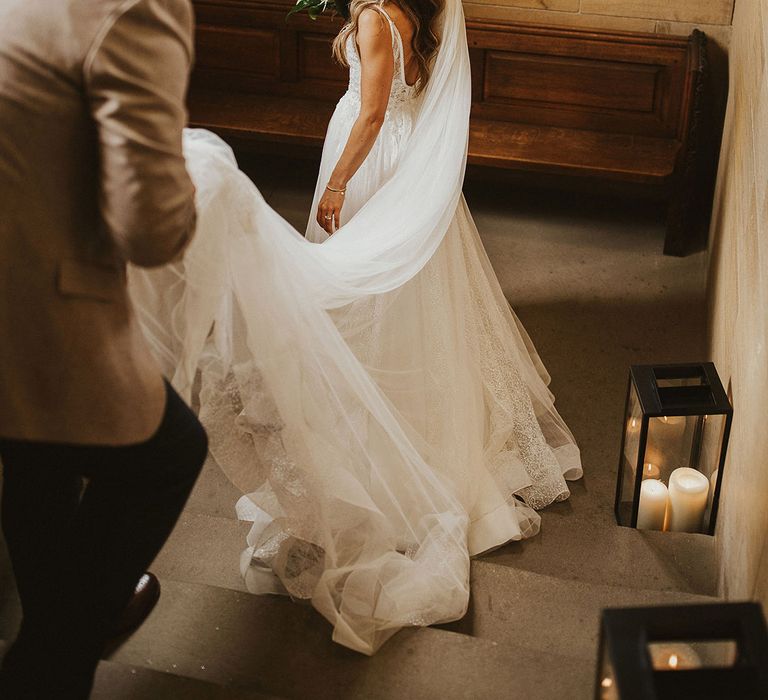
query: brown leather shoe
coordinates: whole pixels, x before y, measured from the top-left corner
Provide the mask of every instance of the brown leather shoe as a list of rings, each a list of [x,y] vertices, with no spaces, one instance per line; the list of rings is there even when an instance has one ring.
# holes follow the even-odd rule
[[[156,576],[150,572],[146,572],[139,580],[132,596],[122,613],[111,635],[111,639],[123,637],[137,630],[151,613],[160,597],[160,584]]]

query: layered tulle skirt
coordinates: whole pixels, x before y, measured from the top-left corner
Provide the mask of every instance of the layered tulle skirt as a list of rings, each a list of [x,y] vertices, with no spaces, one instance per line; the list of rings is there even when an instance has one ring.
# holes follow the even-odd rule
[[[327,242],[312,213],[306,240],[274,212],[236,165],[229,147],[208,132],[188,131],[184,148],[198,192],[199,229],[183,263],[161,271],[131,271],[132,291],[149,340],[176,387],[198,401],[215,460],[245,495],[236,506],[240,517],[254,522],[240,565],[252,591],[283,593],[309,600],[332,623],[334,640],[369,655],[402,626],[432,624],[462,617],[469,597],[469,557],[537,533],[541,521],[536,510],[570,495],[565,480],[582,476],[578,447],[554,407],[545,368],[502,293],[463,198],[453,212],[441,243],[419,272],[392,290],[360,295],[347,303],[329,303],[342,243],[353,249],[357,240],[344,241],[341,231]],[[410,114],[390,115],[370,156],[350,182],[341,224],[352,218],[393,173],[410,137]],[[349,133],[356,106],[342,102],[328,129],[315,205]],[[371,265],[376,264],[376,240],[370,240]]]

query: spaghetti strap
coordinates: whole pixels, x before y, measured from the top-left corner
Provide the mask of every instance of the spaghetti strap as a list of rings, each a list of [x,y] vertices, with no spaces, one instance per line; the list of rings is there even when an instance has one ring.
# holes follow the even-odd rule
[[[404,48],[402,36],[394,21],[386,11],[379,5],[372,5],[371,8],[383,15],[389,24],[392,38],[393,55],[395,66],[395,72],[399,74],[400,79],[407,88],[415,88],[416,82],[412,85],[408,83],[405,74],[405,65]]]
[[[371,8],[375,10],[385,18],[389,24],[392,39],[393,47],[395,46],[399,37],[399,32],[394,22],[387,12],[379,5],[372,5]]]

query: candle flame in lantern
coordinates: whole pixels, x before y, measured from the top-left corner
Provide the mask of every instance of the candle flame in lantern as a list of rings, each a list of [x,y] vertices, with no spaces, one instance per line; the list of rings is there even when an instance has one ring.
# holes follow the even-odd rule
[[[669,659],[668,664],[670,668],[675,669],[678,667],[679,660],[678,655],[674,653],[670,655]]]
[[[634,428],[635,428],[637,424],[637,421],[634,417],[631,421],[631,427]]]
[[[610,677],[606,677],[602,679],[601,686],[604,688],[609,688],[613,686],[613,681]]]
[[[645,462],[643,466],[642,475],[643,473],[643,480],[650,479],[654,479],[661,480],[661,471],[657,463],[650,462]]]

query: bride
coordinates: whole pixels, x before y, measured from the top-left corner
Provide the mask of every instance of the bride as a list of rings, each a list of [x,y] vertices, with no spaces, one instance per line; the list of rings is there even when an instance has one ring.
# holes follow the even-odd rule
[[[538,533],[540,519],[535,510],[570,496],[565,480],[582,476],[578,447],[554,407],[546,371],[501,292],[461,192],[466,159],[470,102],[470,70],[461,0],[355,0],[351,1],[351,18],[334,42],[334,53],[350,70],[349,86],[329,123],[309,227],[304,237],[272,210],[237,166],[230,149],[209,131],[189,130],[185,135],[185,157],[198,190],[198,233],[183,262],[159,271],[131,270],[132,293],[146,333],[177,389],[200,403],[201,418],[209,430],[213,456],[230,479],[247,493],[236,506],[240,518],[254,521],[240,565],[249,589],[308,599],[332,623],[334,641],[369,655],[401,627],[450,621],[463,617],[469,599],[469,557]]]

